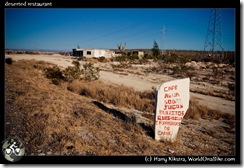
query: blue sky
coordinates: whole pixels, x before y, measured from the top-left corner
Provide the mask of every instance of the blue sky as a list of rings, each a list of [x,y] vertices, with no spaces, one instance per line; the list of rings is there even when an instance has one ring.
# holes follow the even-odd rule
[[[205,8],[127,8],[94,8],[87,9],[83,8],[53,8],[39,9],[7,8],[5,11],[5,48],[12,49],[37,49],[60,50],[65,50],[70,51],[78,45],[82,48],[100,48],[117,49],[117,44],[126,43],[127,49],[140,48],[152,49],[154,39],[162,50],[164,40],[164,49],[204,50],[204,45],[207,32],[209,18],[211,9]],[[223,46],[226,51],[235,51],[235,9],[226,8],[221,10],[222,22],[222,40]],[[165,35],[163,35],[162,30],[165,26]]]

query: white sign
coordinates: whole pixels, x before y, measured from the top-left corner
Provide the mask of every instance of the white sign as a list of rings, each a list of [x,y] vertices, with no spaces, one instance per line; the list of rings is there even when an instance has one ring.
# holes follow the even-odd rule
[[[156,101],[156,105],[155,126],[155,140],[171,141],[172,142],[176,140],[177,135],[179,127],[184,116],[189,106],[189,100],[190,94],[189,89],[190,79],[188,78],[184,78],[186,79],[182,79],[166,82],[158,86],[157,85],[156,96],[157,100]]]

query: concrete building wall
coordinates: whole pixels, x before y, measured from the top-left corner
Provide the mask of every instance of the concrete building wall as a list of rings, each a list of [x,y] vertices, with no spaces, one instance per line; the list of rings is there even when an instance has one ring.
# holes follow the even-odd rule
[[[106,58],[110,58],[115,56],[115,52],[110,50],[107,50],[105,55],[103,56]]]
[[[83,56],[89,58],[93,58],[93,57],[97,58],[101,57],[110,58],[115,56],[115,52],[110,50],[100,49],[73,49],[73,56]]]
[[[103,57],[101,56],[105,57],[106,53],[106,50],[101,50],[95,49],[94,52],[94,57]]]
[[[139,51],[135,50],[137,51],[133,51],[133,54],[137,54],[139,58],[145,57],[144,56],[144,51]]]
[[[83,56],[89,58],[95,57],[94,56],[94,50],[84,49],[83,50],[83,54],[84,52]]]
[[[142,51],[138,51],[138,55],[139,57],[143,57],[144,56],[144,52]]]

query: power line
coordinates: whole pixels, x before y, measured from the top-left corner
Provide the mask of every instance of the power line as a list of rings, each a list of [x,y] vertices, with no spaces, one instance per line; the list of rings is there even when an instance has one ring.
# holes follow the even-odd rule
[[[108,33],[103,34],[99,36],[92,38],[82,41],[81,41],[77,43],[81,44],[93,41],[106,37],[110,36],[115,35],[117,34],[118,36],[121,32],[125,32],[124,31],[129,29],[129,30],[133,28],[134,30],[136,26],[145,25],[146,22],[148,21],[152,22],[155,17],[153,17],[155,16],[146,18],[141,22],[134,23],[131,25],[125,26],[121,28]],[[133,36],[139,34],[137,33],[133,34],[128,36]],[[154,24],[157,22],[153,22]],[[120,39],[118,38],[120,37],[116,38],[116,39]],[[143,33],[146,31],[141,32]]]

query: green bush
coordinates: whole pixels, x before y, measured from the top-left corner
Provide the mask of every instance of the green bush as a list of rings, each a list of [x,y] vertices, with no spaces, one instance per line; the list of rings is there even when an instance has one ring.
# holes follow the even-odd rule
[[[165,56],[167,55],[163,56],[163,59],[166,64],[167,63],[177,63],[178,61],[178,56],[176,54],[172,54],[169,56]]]
[[[138,54],[132,54],[134,55],[127,57],[131,60],[135,60],[140,58],[139,57]]]
[[[153,56],[148,54],[145,54],[143,58],[144,59],[153,59]]]
[[[105,62],[106,60],[107,59],[103,56],[102,56],[98,58],[98,61],[101,62]]]
[[[64,77],[60,69],[57,65],[53,66],[55,67],[45,68],[44,72],[45,70],[45,74],[47,78],[52,79],[64,79]]]
[[[47,78],[51,79],[52,83],[56,85],[59,85],[61,81],[62,80],[71,82],[76,79],[80,80],[82,79],[90,81],[96,80],[100,77],[99,73],[100,69],[95,67],[94,66],[92,63],[86,63],[83,65],[83,69],[81,69],[81,66],[79,61],[77,60],[75,60],[71,63],[75,66],[69,66],[62,72],[59,67],[55,65],[55,66],[49,68],[45,68],[44,71]]]
[[[100,69],[98,67],[94,67],[94,64],[90,63],[85,63],[83,66],[82,72],[83,76],[82,80],[83,79],[86,80],[91,81],[99,79],[100,75],[99,74]]]
[[[80,79],[81,74],[82,74],[80,66],[80,62],[77,60],[75,60],[71,63],[75,66],[68,66],[64,71],[64,75],[66,79],[66,80],[71,81],[73,81],[75,79]]]
[[[153,59],[156,60],[161,60],[165,57],[162,55],[156,55],[158,56],[153,56]]]
[[[130,50],[128,53],[127,51],[127,56],[131,56],[132,54],[132,52]]]
[[[123,62],[125,62],[127,60],[125,56],[118,56],[114,58],[114,61]]]
[[[59,67],[55,65],[54,67],[46,68],[44,70],[45,74],[47,78],[51,79],[52,83],[56,85],[60,85],[61,80],[65,80],[65,78],[62,73]]]

